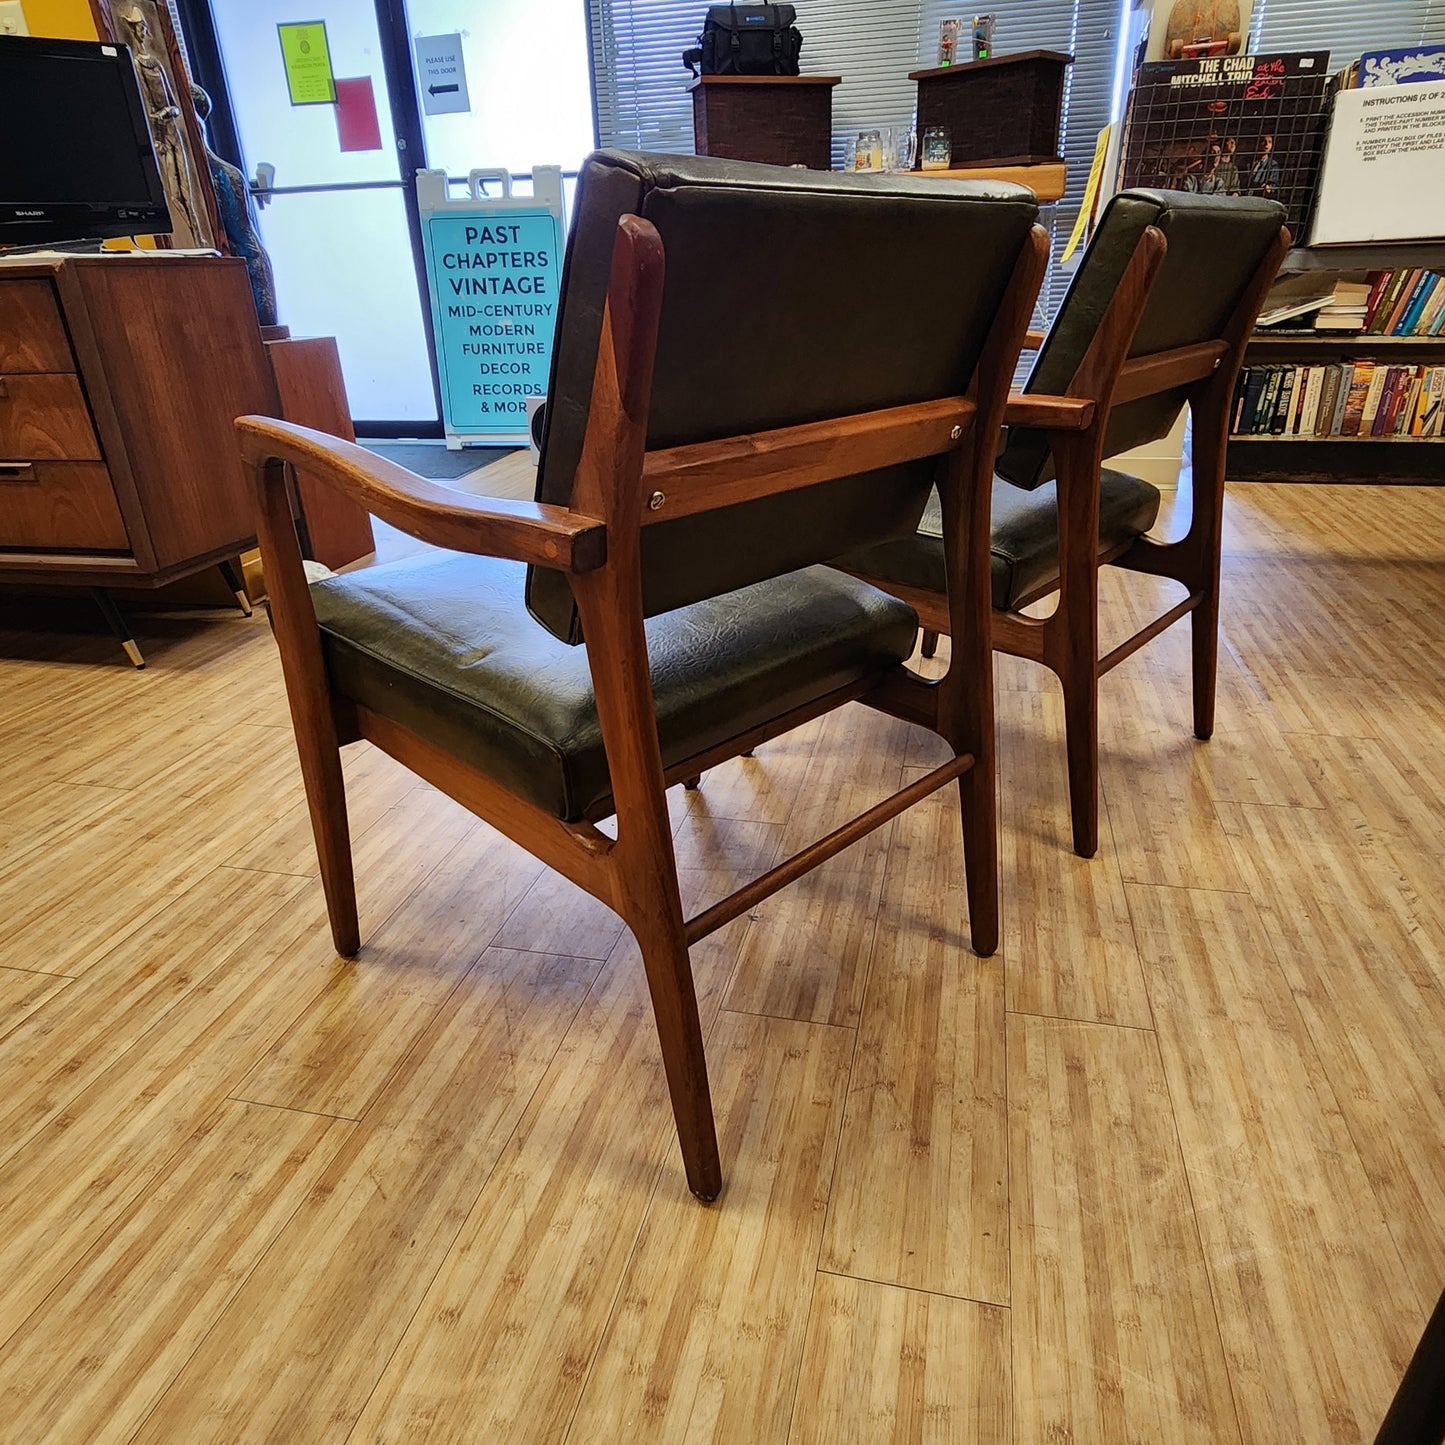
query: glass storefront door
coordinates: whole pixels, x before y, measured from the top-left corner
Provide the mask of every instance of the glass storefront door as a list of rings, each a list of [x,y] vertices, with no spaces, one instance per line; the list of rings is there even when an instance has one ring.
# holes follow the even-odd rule
[[[576,0],[321,0],[302,11],[276,0],[184,0],[180,7],[187,30],[202,30],[225,78],[214,101],[225,110],[248,177],[265,168],[260,228],[275,268],[279,318],[295,334],[336,335],[351,406],[359,430],[373,434],[441,435],[429,315],[425,298],[414,190],[415,170],[430,165],[463,179],[472,168],[504,168],[525,177],[535,163],[559,165],[573,174],[594,142],[585,5]],[[336,89],[333,103],[294,104],[280,25],[323,22]],[[415,73],[417,40],[454,36],[466,73],[466,106],[457,110],[425,93]]]
[[[353,415],[360,421],[412,424],[418,431],[436,423],[437,413],[424,313],[414,263],[407,188],[413,167],[395,127],[377,13],[366,0],[322,0],[305,11],[305,21],[324,21],[331,68],[344,104],[293,104],[280,27],[299,19],[295,5],[276,0],[212,0],[211,8],[236,130],[251,176],[261,167],[275,167],[272,186],[260,191],[260,229],[275,268],[279,319],[295,333],[336,335]]]

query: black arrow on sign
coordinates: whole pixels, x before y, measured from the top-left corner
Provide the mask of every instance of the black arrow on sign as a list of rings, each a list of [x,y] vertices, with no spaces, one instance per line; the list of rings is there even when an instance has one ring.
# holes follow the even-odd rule
[[[458,93],[460,88],[459,84],[439,85],[432,84],[428,87],[428,91],[433,97],[439,94],[454,93]]]

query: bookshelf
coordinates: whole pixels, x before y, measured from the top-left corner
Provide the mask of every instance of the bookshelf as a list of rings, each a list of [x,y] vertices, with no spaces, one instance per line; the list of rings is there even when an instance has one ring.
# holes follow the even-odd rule
[[[1403,485],[1445,485],[1445,438],[1397,436],[1240,435],[1229,439],[1228,476],[1232,481],[1379,483]],[[1373,358],[1381,365],[1445,366],[1445,336],[1395,336],[1333,333],[1261,331],[1250,338],[1244,360],[1245,367],[1278,364],[1309,366],[1362,358]],[[1306,270],[1346,272],[1420,266],[1445,272],[1445,242],[1357,247],[1297,248],[1288,253],[1281,273]]]

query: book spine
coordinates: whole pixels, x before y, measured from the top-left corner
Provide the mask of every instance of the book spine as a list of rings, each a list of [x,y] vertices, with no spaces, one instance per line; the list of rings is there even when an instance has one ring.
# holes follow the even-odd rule
[[[1318,437],[1331,435],[1330,429],[1340,388],[1340,368],[1337,364],[1324,367],[1320,404],[1317,415],[1314,434]]]
[[[1399,367],[1377,367],[1376,377],[1372,378],[1370,393],[1367,397],[1365,413],[1362,421],[1361,434],[1378,437],[1382,434],[1389,411],[1390,401],[1398,380]]]
[[[1351,361],[1340,363],[1340,382],[1335,409],[1331,419],[1329,435],[1337,437],[1343,434],[1344,419],[1349,398],[1355,363]]]
[[[1445,430],[1445,367],[1438,366],[1431,369],[1429,388],[1429,400],[1427,405],[1425,426],[1422,435],[1433,438],[1439,438]]]
[[[1271,435],[1284,435],[1287,429],[1290,408],[1298,375],[1298,368],[1294,366],[1281,367],[1280,383],[1273,415],[1268,430]]]
[[[1382,328],[1382,335],[1394,335],[1421,279],[1423,274],[1420,268],[1413,268],[1405,273],[1405,280],[1396,295],[1396,300]]]
[[[1287,431],[1288,435],[1296,436],[1300,435],[1313,367],[1305,366],[1298,369],[1291,399]]]
[[[1430,326],[1428,334],[1432,337],[1439,337],[1445,329],[1445,305],[1442,305]]]
[[[1420,286],[1419,294],[1411,304],[1405,315],[1405,321],[1400,322],[1400,336],[1405,337],[1417,337],[1420,333],[1420,321],[1440,286],[1442,277],[1437,272],[1425,272],[1425,285]]]
[[[1250,367],[1242,368],[1237,377],[1230,412],[1231,419],[1229,431],[1232,436],[1240,433]]]
[[[1267,435],[1271,430],[1273,418],[1276,410],[1283,378],[1283,368],[1277,365],[1272,365],[1267,368],[1267,374],[1260,398],[1252,430],[1255,435]]]
[[[1341,436],[1358,436],[1361,430],[1365,408],[1372,385],[1376,368],[1372,361],[1356,361],[1353,367],[1341,431]]]
[[[1247,435],[1256,435],[1258,430],[1258,418],[1262,396],[1269,377],[1269,369],[1266,365],[1251,368],[1249,381],[1247,386],[1241,433]]]
[[[1438,279],[1434,272],[1425,271],[1410,297],[1394,335],[1407,336],[1414,334],[1414,329]]]
[[[1433,367],[1421,366],[1419,372],[1416,384],[1412,392],[1412,404],[1407,431],[1409,436],[1417,438],[1427,435],[1428,419]]]
[[[1445,274],[1442,274],[1438,279],[1424,310],[1416,325],[1415,335],[1423,337],[1429,335],[1435,321],[1445,306]]]
[[[1388,272],[1388,280],[1370,313],[1365,330],[1366,334],[1373,335],[1381,334],[1388,316],[1392,310],[1405,277],[1405,272],[1397,268]]]
[[[1318,417],[1321,407],[1325,378],[1326,367],[1316,366],[1310,368],[1300,424],[1297,430],[1301,435],[1311,436],[1316,433]]]
[[[1393,274],[1392,270],[1386,269],[1372,274],[1370,278],[1371,287],[1366,303],[1366,313],[1362,329],[1367,329],[1373,318]]]
[[[1385,434],[1389,436],[1400,437],[1408,435],[1409,427],[1419,390],[1420,368],[1405,367],[1397,388]]]

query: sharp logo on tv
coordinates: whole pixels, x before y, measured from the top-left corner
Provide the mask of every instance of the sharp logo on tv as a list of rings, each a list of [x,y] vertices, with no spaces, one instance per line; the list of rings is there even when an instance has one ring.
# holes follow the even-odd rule
[[[1298,236],[1305,227],[1317,182],[1327,117],[1327,98],[1331,84],[1327,51],[1218,57],[1141,65],[1129,108],[1121,180],[1123,186],[1182,190],[1205,194],[1264,196],[1282,202],[1288,213],[1288,223]]]

